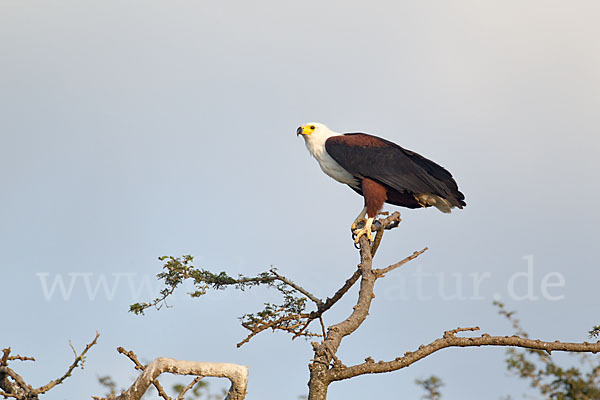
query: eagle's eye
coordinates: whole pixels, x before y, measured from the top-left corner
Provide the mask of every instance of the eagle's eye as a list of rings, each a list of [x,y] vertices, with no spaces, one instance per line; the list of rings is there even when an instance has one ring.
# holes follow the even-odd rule
[[[317,128],[313,125],[311,126],[310,127],[311,130],[315,130]]]

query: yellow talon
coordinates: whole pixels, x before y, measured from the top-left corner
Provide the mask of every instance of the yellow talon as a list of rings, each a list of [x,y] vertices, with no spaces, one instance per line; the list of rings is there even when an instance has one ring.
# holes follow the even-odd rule
[[[370,242],[373,242],[373,237],[371,227],[372,229],[372,224],[374,220],[374,218],[368,218],[368,219],[363,229],[354,229],[355,239],[355,243],[358,243],[361,237],[366,234]]]

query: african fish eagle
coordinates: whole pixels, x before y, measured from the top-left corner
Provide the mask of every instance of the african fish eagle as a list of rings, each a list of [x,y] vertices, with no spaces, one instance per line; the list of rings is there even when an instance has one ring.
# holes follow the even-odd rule
[[[441,166],[412,151],[405,149],[394,143],[379,137],[363,133],[336,133],[323,124],[315,122],[300,126],[297,130],[297,136],[302,135],[308,150],[318,162],[322,170],[329,176],[339,182],[345,184],[364,197],[365,206],[352,225],[356,243],[365,233],[372,242],[372,223],[386,202],[391,204],[409,208],[434,207],[445,213],[450,213],[452,208],[456,207],[461,209],[466,205],[464,198],[450,172]],[[369,215],[363,229],[357,229],[357,224],[365,219],[365,215]]]

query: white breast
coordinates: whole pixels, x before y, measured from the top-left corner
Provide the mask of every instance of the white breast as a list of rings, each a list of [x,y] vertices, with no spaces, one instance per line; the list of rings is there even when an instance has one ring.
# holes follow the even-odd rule
[[[343,168],[325,151],[324,140],[322,144],[316,141],[306,141],[306,144],[309,151],[315,158],[318,162],[323,172],[340,183],[347,184],[356,188],[360,188],[360,183],[355,177]]]

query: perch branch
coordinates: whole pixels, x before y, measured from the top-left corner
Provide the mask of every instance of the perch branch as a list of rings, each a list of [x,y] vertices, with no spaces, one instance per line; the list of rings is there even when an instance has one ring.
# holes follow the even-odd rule
[[[317,318],[332,307],[336,303],[339,301],[358,280],[362,275],[361,271],[360,267],[355,271],[351,277],[346,280],[344,284],[331,298],[327,298],[326,300],[317,310],[310,314],[310,318]],[[379,228],[376,228],[378,232],[382,231],[381,227],[386,230],[392,229],[398,226],[401,220],[399,211],[394,213],[382,220],[377,220]],[[368,242],[365,243],[361,243],[361,249],[365,249],[365,255]],[[374,253],[371,252],[369,256],[370,263],[372,263],[372,258]],[[415,257],[401,261],[405,263],[416,257]],[[361,250],[361,261],[363,256],[363,251]],[[371,250],[370,245],[368,250]]]
[[[373,292],[376,276],[372,270],[372,261],[371,248],[368,240],[364,235],[360,239],[360,252],[361,262],[358,267],[360,272],[361,278],[358,301],[349,317],[343,321],[330,327],[328,334],[323,343],[326,351],[331,354],[336,354],[342,339],[353,332],[360,326],[367,316],[373,296]]]
[[[347,369],[335,356],[343,338],[355,332],[368,316],[371,302],[374,297],[374,288],[375,282],[380,276],[380,270],[372,270],[372,248],[366,236],[362,236],[359,241],[360,249],[360,263],[357,270],[338,292],[334,296],[335,302],[339,300],[360,277],[360,285],[357,303],[353,308],[352,313],[343,321],[330,327],[322,343],[312,342],[315,355],[313,361],[309,366],[310,371],[309,390],[309,400],[318,400],[326,398],[329,383],[333,381],[331,372]],[[386,218],[380,226],[388,228],[390,224],[388,220],[396,218],[396,224],[389,229],[396,227],[400,220],[399,213],[395,213]],[[419,256],[423,251],[417,252],[385,270],[389,271]],[[329,368],[333,359],[333,367]]]
[[[329,353],[335,354],[343,338],[356,330],[361,325],[368,315],[371,302],[374,297],[373,291],[375,282],[379,275],[379,270],[372,270],[372,258],[371,247],[368,241],[365,237],[361,237],[360,244],[360,251],[361,263],[358,270],[361,280],[358,300],[351,314],[346,320],[331,327],[326,338],[323,343]],[[384,271],[391,270],[400,266],[416,258],[425,251],[414,253],[398,263],[384,269]],[[386,219],[395,217],[399,218],[399,213],[395,213]]]
[[[385,230],[390,230],[395,228],[399,225],[402,220],[399,212],[395,212],[383,219],[377,219],[370,230],[377,232],[373,243],[371,246],[371,254],[373,258],[377,251],[382,240],[383,236]],[[390,213],[382,212],[378,215],[387,215]],[[364,222],[359,223],[359,227],[364,227]]]

